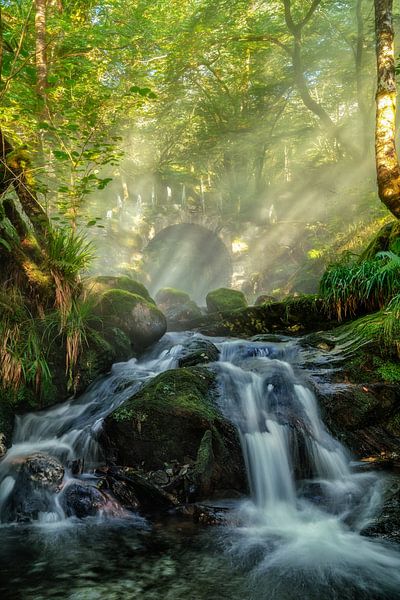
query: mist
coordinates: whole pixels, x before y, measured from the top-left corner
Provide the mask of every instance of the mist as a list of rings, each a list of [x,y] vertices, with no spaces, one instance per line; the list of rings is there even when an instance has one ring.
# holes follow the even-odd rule
[[[193,295],[202,305],[210,286],[227,286],[242,290],[251,302],[261,295],[276,297],[317,292],[319,277],[328,264],[345,252],[359,253],[365,232],[379,228],[385,213],[377,199],[373,154],[373,42],[368,28],[372,16],[365,6],[365,28],[361,34],[350,3],[345,3],[347,12],[343,24],[334,10],[308,27],[304,53],[307,59],[304,69],[309,95],[328,116],[333,126],[329,127],[305,105],[292,77],[291,58],[269,44],[215,42],[209,49],[193,47],[194,59],[188,66],[175,45],[152,62],[144,80],[151,92],[114,127],[121,139],[118,150],[124,156],[118,167],[104,169],[102,176],[113,178],[105,190],[91,195],[82,209],[86,220],[99,219],[89,235],[95,240],[97,258],[91,271],[96,274],[128,274],[146,284],[154,295],[162,287],[176,287]],[[202,245],[190,228],[167,243],[157,243],[166,228],[185,224],[196,225],[221,241],[221,253],[228,252],[231,270],[205,239]],[[362,63],[355,61],[352,43],[362,35]],[[324,28],[324,47],[320,46],[317,27]],[[165,45],[171,22],[158,42]],[[192,266],[195,254],[204,268]],[[216,276],[210,279],[205,270],[212,269]]]

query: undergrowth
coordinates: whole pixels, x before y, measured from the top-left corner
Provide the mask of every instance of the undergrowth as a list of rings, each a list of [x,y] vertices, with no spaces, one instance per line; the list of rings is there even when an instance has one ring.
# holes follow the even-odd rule
[[[372,259],[359,262],[352,256],[347,255],[342,261],[329,267],[324,274],[320,283],[320,294],[330,315],[335,313],[339,321],[347,317],[351,317],[364,312],[372,312],[388,308],[389,313],[393,312],[395,304],[389,310],[389,305],[400,293],[400,256],[392,251],[385,251],[379,253]]]
[[[93,315],[93,300],[81,298],[80,272],[88,267],[93,257],[92,246],[85,238],[75,232],[62,229],[53,229],[48,233],[45,251],[47,267],[53,278],[55,289],[55,300],[54,309],[45,312],[36,299],[24,294],[16,287],[8,285],[0,294],[0,388],[8,394],[13,402],[25,401],[34,402],[49,396],[53,390],[53,376],[50,366],[51,353],[56,349],[65,353],[65,370],[70,391],[74,391],[76,370],[80,355],[96,319]]]

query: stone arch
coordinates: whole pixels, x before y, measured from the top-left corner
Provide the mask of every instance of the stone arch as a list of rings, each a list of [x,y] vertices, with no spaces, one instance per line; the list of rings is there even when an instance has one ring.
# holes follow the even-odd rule
[[[193,223],[180,223],[168,226],[157,233],[144,250],[144,269],[150,278],[150,290],[154,295],[161,287],[172,287],[184,290],[198,303],[204,303],[205,295],[212,289],[220,287],[230,286],[232,275],[232,262],[230,252],[221,239],[215,232],[201,225]]]

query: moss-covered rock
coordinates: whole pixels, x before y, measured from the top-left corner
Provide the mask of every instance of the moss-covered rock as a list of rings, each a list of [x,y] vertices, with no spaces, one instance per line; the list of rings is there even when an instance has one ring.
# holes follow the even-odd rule
[[[219,288],[208,293],[206,297],[207,308],[210,313],[231,311],[243,309],[247,307],[247,302],[244,294],[240,291],[227,288]]]
[[[191,300],[190,296],[186,292],[173,288],[162,288],[156,295],[157,304],[162,312],[164,313],[167,319],[169,329],[172,330],[179,328],[179,324],[184,324],[190,321],[201,317],[202,315],[201,311],[195,302]]]
[[[215,345],[208,340],[204,339],[200,339],[196,337],[185,344],[178,360],[178,365],[181,367],[188,367],[217,361],[219,356],[219,350]]]
[[[211,493],[228,489],[242,491],[246,486],[243,462],[238,437],[235,429],[221,414],[213,401],[212,395],[216,393],[215,384],[215,376],[204,367],[176,369],[160,374],[147,384],[135,395],[105,420],[103,442],[109,459],[121,465],[152,470],[162,469],[166,463],[196,464],[198,496],[206,494],[206,489]]]
[[[282,333],[294,335],[302,335],[312,331],[329,329],[337,325],[337,320],[327,317],[322,300],[312,294],[297,297],[289,298],[284,301],[249,307],[245,309],[221,313],[212,313],[207,316],[190,323],[190,328],[211,336],[227,336],[250,337],[261,334],[276,333]],[[185,328],[189,328],[187,323]]]
[[[325,337],[318,335],[309,336],[304,340],[314,347],[330,353],[336,338],[339,348],[347,348],[341,362],[337,362],[340,357],[335,350],[335,361],[331,364],[334,368],[330,374],[324,373],[324,378],[328,377],[329,382],[324,382],[321,390],[317,384],[317,391],[325,422],[334,434],[338,438],[358,456],[362,458],[380,457],[394,453],[400,455],[400,388],[398,384],[400,380],[400,363],[395,356],[386,355],[388,350],[373,341],[368,342],[354,335],[357,329],[356,324],[346,327],[340,327]],[[352,339],[353,345],[349,345]]]
[[[137,295],[143,298],[152,304],[156,304],[143,284],[127,276],[112,276],[106,275],[104,276],[99,276],[91,278],[87,280],[85,286],[89,293],[95,295],[99,295],[109,290],[116,289],[123,290]]]
[[[99,302],[96,308],[96,312],[102,317],[105,327],[115,327],[123,331],[128,337],[134,350],[139,352],[148,346],[157,341],[163,336],[167,329],[167,325],[165,317],[159,309],[142,297],[127,291],[111,289],[103,293]]]
[[[168,306],[175,305],[181,305],[191,300],[190,295],[182,290],[177,289],[175,288],[167,287],[165,288],[161,288],[157,293],[155,297],[156,301],[159,306],[162,305]]]

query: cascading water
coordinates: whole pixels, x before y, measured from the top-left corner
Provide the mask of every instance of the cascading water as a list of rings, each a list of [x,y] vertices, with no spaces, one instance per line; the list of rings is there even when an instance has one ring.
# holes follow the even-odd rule
[[[87,480],[92,470],[101,461],[101,453],[97,439],[104,418],[137,391],[146,380],[165,370],[175,367],[182,345],[174,343],[174,335],[169,335],[159,344],[155,352],[150,352],[141,363],[135,359],[114,365],[109,376],[96,382],[78,401],[70,401],[47,411],[39,413],[31,413],[17,418],[13,438],[13,444],[0,464],[0,521],[7,521],[10,517],[10,502],[18,476],[19,466],[27,457],[44,454],[58,459],[65,468],[65,474],[59,487],[65,488],[72,482],[76,482],[77,478],[73,473],[74,461],[83,461],[86,471],[79,479]],[[39,520],[59,521],[65,519],[65,512],[59,502],[58,489],[53,493],[43,492],[39,505],[41,510],[32,510]]]
[[[266,345],[238,342],[227,342],[221,345],[221,356],[218,369],[222,386],[221,409],[238,426],[248,474],[252,498],[241,505],[239,512],[240,527],[234,529],[225,543],[232,555],[251,568],[254,578],[266,586],[259,597],[254,587],[251,597],[284,598],[400,598],[400,556],[392,549],[363,537],[359,533],[376,511],[380,502],[380,481],[374,473],[354,472],[350,466],[350,459],[345,450],[326,430],[321,420],[313,393],[298,380],[291,365],[283,359],[293,360],[293,344]],[[310,591],[306,582],[311,580],[313,585]],[[296,593],[290,585],[300,586]],[[308,590],[306,596],[302,596],[302,589]]]
[[[308,600],[349,599],[393,600],[400,597],[400,556],[393,547],[362,537],[360,532],[380,505],[380,479],[373,473],[354,470],[345,449],[328,433],[321,420],[315,397],[299,378],[301,353],[294,341],[278,339],[269,343],[218,339],[211,339],[220,350],[220,361],[209,366],[217,373],[220,384],[219,405],[222,412],[236,425],[240,435],[252,497],[239,503],[234,526],[222,528],[220,535],[228,553],[251,574],[247,598],[287,600],[301,597]],[[176,367],[185,343],[197,336],[185,333],[167,335],[145,358],[115,365],[110,375],[98,382],[81,398],[43,413],[27,415],[18,420],[12,446],[0,465],[0,516],[7,519],[7,506],[15,485],[18,466],[29,454],[43,452],[57,458],[66,468],[63,487],[76,479],[69,467],[75,459],[84,459],[87,471],[102,460],[96,440],[103,418],[127,399],[146,381],[162,371]],[[62,509],[55,500],[47,510],[53,520],[66,519]],[[232,590],[230,598],[243,598],[243,592]]]

